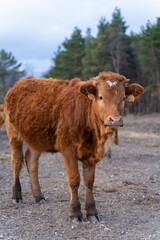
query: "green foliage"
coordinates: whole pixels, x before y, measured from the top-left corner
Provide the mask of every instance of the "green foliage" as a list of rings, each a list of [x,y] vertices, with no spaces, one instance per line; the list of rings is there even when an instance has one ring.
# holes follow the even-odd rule
[[[91,29],[87,29],[85,40],[81,35],[81,31],[79,29],[75,28],[70,40],[66,39],[62,44],[62,47],[59,47],[57,52],[53,58],[54,64],[47,75],[47,77],[68,78],[70,79],[74,77],[82,77],[83,80],[86,80],[102,71],[111,71],[124,73],[129,75],[130,70],[132,70],[135,61],[132,50],[130,44],[130,40],[126,33],[127,26],[121,15],[120,9],[116,8],[113,14],[111,23],[107,22],[105,18],[101,18],[98,27],[98,31],[97,38],[94,38],[91,34]]]
[[[124,68],[126,68],[127,62],[128,64],[127,58],[129,59],[128,55],[131,50],[130,48],[131,48],[128,40],[128,36],[126,34],[127,27],[126,24],[121,15],[120,9],[116,8],[112,16],[112,20],[110,25],[109,28],[108,38],[107,47],[108,48],[107,50],[111,63],[112,68],[114,72],[121,73],[119,72],[123,73]]]
[[[71,35],[71,39],[66,39],[62,44],[62,51],[60,46],[56,54],[55,52],[55,57],[53,58],[54,64],[53,69],[52,67],[47,75],[47,77],[60,78],[68,79],[76,77],[82,77],[82,59],[84,56],[84,39],[81,34],[81,30],[77,28],[75,28],[73,34]]]
[[[97,76],[100,71],[101,71],[98,57],[96,53],[97,43],[97,39],[91,36],[91,31],[92,30],[88,29],[87,30],[85,41],[84,52],[85,54],[82,60],[82,75],[84,80],[86,80],[94,76]]]
[[[3,103],[4,101],[4,97],[9,88],[21,77],[25,74],[25,72],[20,70],[21,64],[22,63],[18,63],[14,56],[13,56],[11,52],[7,53],[6,51],[2,49],[0,52],[0,103]]]
[[[111,68],[108,56],[107,49],[108,45],[107,40],[109,32],[109,23],[105,21],[107,20],[105,18],[101,18],[101,19],[98,26],[97,47],[96,45],[95,52],[96,62],[97,70],[97,74],[101,71],[106,71],[111,70]]]
[[[146,27],[143,27],[142,30],[140,37],[141,41],[141,47],[138,53],[138,54],[142,69],[142,71],[145,77],[145,84],[150,90],[147,95],[148,99],[149,97],[152,104],[153,100],[155,102],[151,105],[152,109],[154,107],[156,111],[160,111],[160,18],[158,18],[156,24],[151,24],[149,21],[146,25]],[[154,106],[152,105],[156,103],[156,107]]]

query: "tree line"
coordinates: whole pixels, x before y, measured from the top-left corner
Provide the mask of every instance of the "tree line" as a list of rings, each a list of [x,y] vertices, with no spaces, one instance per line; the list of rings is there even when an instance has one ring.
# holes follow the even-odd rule
[[[98,32],[96,37],[92,36],[90,27],[87,29],[85,37],[82,35],[81,30],[76,27],[75,28],[70,38],[65,40],[58,48],[53,57],[53,65],[45,76],[49,77],[67,79],[78,77],[85,81],[91,77],[96,76],[102,71],[111,71],[125,75],[126,77],[130,79],[130,83],[136,82],[144,86],[145,90],[143,96],[135,101],[135,104],[127,104],[126,112],[139,113],[143,113],[160,112],[160,18],[157,18],[157,23],[151,24],[148,20],[146,26],[140,28],[140,33],[133,33],[127,34],[127,25],[121,14],[120,9],[115,8],[110,22],[103,17],[100,20],[98,26]],[[21,69],[21,63],[18,63],[12,53],[8,53],[4,50],[0,50],[0,102],[4,102],[4,97],[8,89],[20,78],[25,75],[25,71]]]

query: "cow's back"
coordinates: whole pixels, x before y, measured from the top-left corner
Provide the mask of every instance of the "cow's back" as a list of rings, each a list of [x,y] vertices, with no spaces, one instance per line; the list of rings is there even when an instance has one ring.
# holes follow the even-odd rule
[[[57,101],[58,96],[64,88],[68,85],[68,81],[63,80],[49,79],[35,79],[32,77],[28,77],[30,78],[23,79],[17,82],[8,92],[5,99],[5,111],[11,124],[13,124],[20,136],[22,140],[26,142],[27,144],[40,151],[54,151],[53,147],[55,143],[54,135],[56,127],[56,120],[58,117],[59,108],[59,104]],[[53,118],[55,118],[55,123],[53,123]]]

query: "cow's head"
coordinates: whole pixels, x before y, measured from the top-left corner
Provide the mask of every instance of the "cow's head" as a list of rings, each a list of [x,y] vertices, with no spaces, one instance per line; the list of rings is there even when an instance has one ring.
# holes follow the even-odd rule
[[[139,96],[144,92],[144,88],[138,84],[135,83],[133,84],[128,85],[128,80],[122,75],[110,72],[101,72],[96,78],[92,78],[91,80],[86,83],[83,84],[80,88],[81,93],[85,94],[93,103],[95,108],[95,110],[103,124],[111,128],[115,128],[118,127],[123,126],[123,121],[124,103],[125,99],[130,102],[135,100],[135,98]]]

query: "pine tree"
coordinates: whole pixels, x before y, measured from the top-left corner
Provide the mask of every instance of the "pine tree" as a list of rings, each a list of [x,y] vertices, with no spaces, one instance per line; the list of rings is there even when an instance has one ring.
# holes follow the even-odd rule
[[[55,57],[53,58],[54,64],[54,65],[51,69],[47,75],[47,77],[59,78],[70,79],[76,77],[82,77],[82,59],[84,55],[84,39],[81,34],[81,30],[77,28],[75,28],[71,36],[71,39],[67,39],[62,43],[62,47],[63,51],[59,46],[57,53],[55,53]]]
[[[18,80],[25,74],[25,71],[21,70],[20,71],[21,63],[18,63],[14,56],[13,56],[11,52],[7,53],[6,51],[2,49],[0,52],[0,102],[3,103],[5,95],[9,88]]]
[[[95,51],[95,57],[97,61],[97,70],[98,72],[102,71],[106,71],[111,70],[111,67],[107,51],[108,37],[109,29],[109,25],[110,25],[106,20],[105,18],[101,18],[98,27],[97,44]]]
[[[129,76],[131,71],[133,76],[134,74],[133,70],[135,63],[135,58],[132,47],[131,46],[131,41],[129,36],[127,36],[126,32],[127,28],[126,24],[121,15],[120,9],[116,8],[112,16],[112,19],[111,23],[107,22],[105,18],[101,18],[100,22],[98,26],[98,35],[96,40],[97,42],[96,47],[94,51],[94,58],[96,59],[97,63],[97,72],[104,71],[112,71],[123,74]]]
[[[147,23],[146,27],[142,27],[141,40],[141,47],[139,53],[139,58],[141,65],[144,77],[145,77],[146,81],[145,83],[146,87],[145,91],[149,100],[148,105],[148,111],[160,111],[160,39],[160,19],[157,19],[157,23],[153,25],[149,22]]]
[[[126,24],[121,15],[120,9],[116,8],[112,16],[112,20],[110,26],[108,37],[107,47],[107,51],[110,57],[112,66],[115,72],[120,73],[122,69],[124,64],[126,64],[127,54],[127,42],[126,31],[127,27]]]
[[[108,57],[106,51],[106,36],[108,36],[108,31],[109,23],[107,23],[105,18],[101,18],[98,27],[98,33],[97,38],[92,37],[91,34],[91,30],[89,29],[87,30],[87,34],[85,40],[85,55],[82,62],[83,62],[83,78],[86,80],[90,78],[90,77],[97,76],[99,72],[111,70],[111,69]]]
[[[97,59],[95,57],[95,53],[94,53],[96,46],[97,42],[95,38],[91,36],[91,30],[92,29],[88,28],[86,33],[84,50],[84,54],[85,54],[82,60],[82,71],[83,79],[86,80],[94,76],[98,75],[97,66]]]

